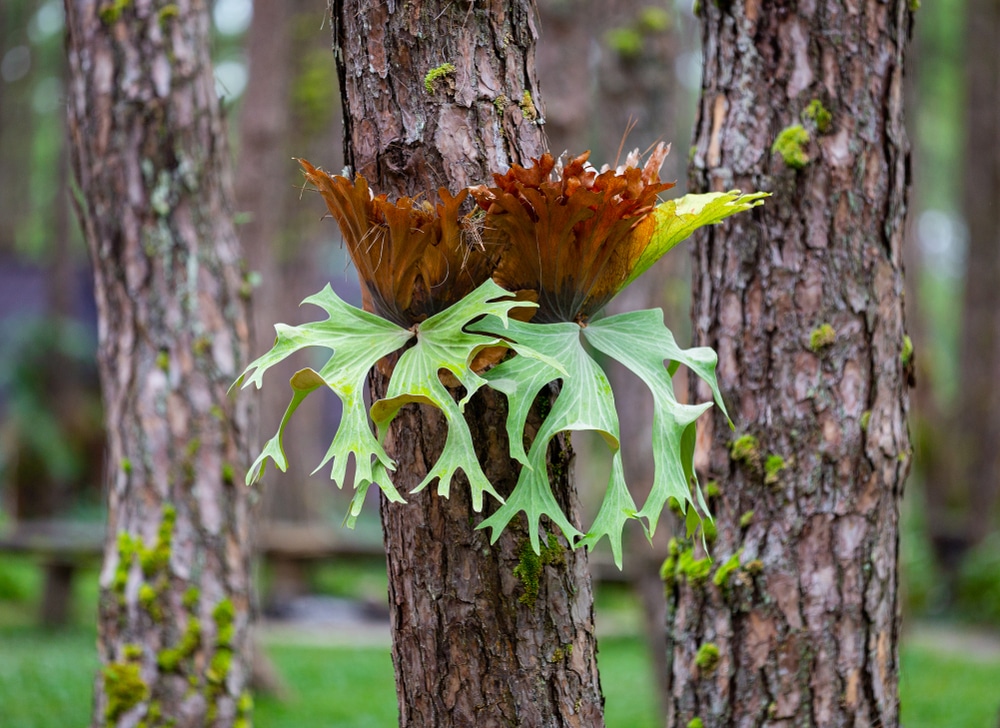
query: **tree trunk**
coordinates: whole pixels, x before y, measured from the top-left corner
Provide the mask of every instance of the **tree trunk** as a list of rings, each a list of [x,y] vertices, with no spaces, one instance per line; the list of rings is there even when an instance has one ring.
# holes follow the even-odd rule
[[[14,79],[0,78],[0,149],[4,162],[0,167],[0,187],[3,191],[0,201],[0,251],[9,254],[15,252],[18,233],[31,209],[30,188],[24,179],[31,169],[34,124],[24,122],[34,113],[31,106],[31,75],[24,75]],[[1,48],[5,58],[23,38],[24,30],[29,25],[31,10],[26,2],[4,2],[0,8],[0,35],[3,39]],[[14,57],[28,52],[27,45],[21,45]]]
[[[101,578],[98,647],[101,669],[95,682],[94,726],[121,725],[232,726],[247,716],[249,584],[248,502],[241,483],[246,462],[247,400],[236,403],[225,395],[246,359],[248,334],[239,247],[233,227],[228,153],[209,55],[209,19],[205,4],[180,2],[158,10],[146,4],[66,2],[70,66],[69,119],[75,173],[83,195],[78,210],[93,261],[99,319],[99,360],[109,437],[108,535]]]
[[[268,346],[274,339],[273,320],[285,320],[284,282],[278,280],[277,249],[285,216],[285,186],[293,183],[292,171],[296,166],[287,147],[289,132],[292,40],[289,13],[283,3],[258,3],[254,10],[246,41],[248,80],[241,102],[237,164],[234,189],[236,205],[247,218],[238,228],[248,270],[257,273],[267,284],[254,293],[251,315],[251,341],[255,350]],[[310,511],[302,477],[284,477],[280,492],[267,486],[267,482],[282,477],[269,471],[267,480],[261,483],[261,517],[306,522]],[[287,397],[283,389],[276,388],[261,393],[259,428],[268,436],[277,429]],[[313,452],[309,458],[300,449],[304,439],[291,432],[288,441],[290,461],[296,464],[320,461]]]
[[[1000,110],[1000,60],[995,51],[1000,40],[1000,5],[994,0],[970,0],[967,10],[967,79],[965,173],[963,201],[969,232],[962,317],[962,338],[960,347],[959,400],[955,420],[957,462],[961,464],[957,480],[966,496],[968,518],[964,532],[971,546],[987,535],[995,520],[1000,484],[1000,390],[996,383],[1000,370],[1000,247],[1000,214],[996,202],[1000,197],[1000,132],[997,121]]]
[[[299,3],[257,3],[247,37],[248,77],[240,114],[238,166],[236,172],[235,197],[238,208],[248,219],[238,229],[248,269],[258,274],[264,284],[253,293],[251,338],[255,351],[272,344],[275,334],[273,322],[292,320],[301,301],[323,284],[311,273],[317,266],[301,259],[309,254],[308,245],[290,251],[287,242],[297,232],[292,220],[302,214],[299,168],[292,156],[303,155],[301,134],[291,135],[296,60],[308,47],[295,44],[294,28],[299,19]],[[257,514],[262,523],[280,523],[300,527],[320,523],[329,510],[322,501],[330,482],[310,475],[306,465],[322,461],[319,439],[311,435],[322,428],[319,408],[306,406],[288,426],[284,445],[292,468],[286,473],[269,469],[259,487],[261,502]],[[280,611],[308,588],[303,578],[286,578],[292,573],[302,577],[302,570],[289,570],[287,565],[277,562],[271,564],[279,573],[271,583],[265,608]],[[259,429],[268,436],[277,430],[287,403],[286,391],[278,386],[261,391]],[[276,375],[287,380],[296,372],[296,362],[287,362]]]
[[[1000,258],[996,255],[1000,236],[1000,219],[994,202],[1000,192],[996,92],[1000,85],[1000,64],[991,50],[1000,38],[1000,8],[994,0],[979,0],[967,4],[959,59],[938,57],[918,51],[912,55],[929,69],[936,69],[944,60],[957,66],[964,59],[965,86],[963,184],[957,195],[970,235],[964,263],[964,286],[961,305],[955,396],[943,396],[941,381],[953,381],[949,371],[941,372],[940,358],[924,355],[918,359],[918,401],[913,405],[919,417],[914,419],[916,449],[923,476],[927,529],[940,574],[942,602],[935,606],[947,608],[957,598],[963,560],[989,533],[996,522],[1000,485],[1000,454],[996,447],[1000,433],[1000,399],[995,382],[1000,369],[1000,319]],[[920,26],[927,35],[927,24]]]
[[[408,497],[407,505],[381,503],[387,554],[394,657],[401,726],[603,726],[603,703],[597,674],[591,586],[585,551],[568,549],[563,539],[536,561],[522,519],[516,520],[492,547],[485,532],[473,529],[487,514],[473,513],[464,484],[456,486],[447,501],[428,490]],[[533,65],[535,35],[533,2],[526,0],[483,6],[436,2],[413,2],[393,12],[393,5],[344,0],[333,3],[333,27],[345,112],[345,159],[381,193],[431,196],[439,185],[453,190],[490,180],[490,172],[504,170],[512,162],[528,164],[546,150],[539,122],[544,116]],[[400,413],[388,436],[387,451],[399,464],[394,482],[404,494],[417,484],[444,444],[445,423],[436,413],[412,406]],[[486,474],[501,493],[510,493],[518,475],[504,436],[505,400],[483,389],[465,409]],[[571,519],[579,508],[568,469],[572,455],[566,442],[560,441],[549,453],[555,491]],[[425,87],[426,74],[448,63],[454,68]],[[376,373],[371,380],[375,397],[385,391],[385,380]]]
[[[720,495],[710,501],[718,530],[711,567],[681,542],[669,573],[672,726],[685,726],[697,716],[705,726],[898,726],[898,507],[909,462],[901,255],[908,175],[907,147],[902,122],[902,60],[911,20],[906,1],[864,1],[851,6],[821,0],[813,5],[702,2],[705,75],[691,171],[692,189],[766,189],[775,193],[765,206],[699,235],[695,261],[693,319],[698,340],[719,351],[719,379],[738,429],[732,434],[718,412],[698,437],[704,446],[696,462],[703,476],[716,482]],[[798,146],[789,127],[802,123],[810,141]],[[833,115],[825,117],[814,98]],[[783,154],[770,151],[776,139]]]
[[[591,162],[603,162],[603,141],[596,132],[597,121],[594,106],[598,102],[592,57],[602,23],[594,22],[600,5],[593,0],[575,0],[571,3],[560,0],[536,0],[540,24],[546,41],[537,48],[536,69],[546,102],[546,136],[554,155],[567,151],[575,156],[588,148],[592,150]]]

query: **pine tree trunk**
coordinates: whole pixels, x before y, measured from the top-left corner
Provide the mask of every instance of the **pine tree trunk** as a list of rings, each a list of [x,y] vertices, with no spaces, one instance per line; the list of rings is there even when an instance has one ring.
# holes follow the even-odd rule
[[[523,521],[518,518],[493,547],[486,532],[474,529],[486,514],[473,513],[464,483],[457,483],[446,501],[429,490],[408,497],[407,505],[381,504],[388,563],[394,658],[401,726],[603,726],[603,705],[597,672],[591,586],[585,551],[570,551],[563,540],[534,564]],[[533,4],[527,0],[484,6],[445,2],[415,2],[404,6],[344,0],[332,5],[335,42],[345,110],[345,159],[381,193],[431,196],[441,184],[453,190],[490,180],[490,174],[516,162],[527,164],[545,151],[545,138],[537,122],[543,115],[533,64],[535,33]],[[394,482],[404,494],[419,482],[443,445],[446,432],[442,417],[413,405],[402,412],[390,432],[386,450],[399,463]],[[504,435],[505,400],[491,392],[481,391],[465,410],[486,474],[501,493],[510,493],[517,476]],[[569,471],[571,451],[562,441],[550,450],[550,468],[561,505],[572,519],[579,510]],[[425,74],[448,63],[455,68],[425,88]],[[376,372],[372,381],[374,396],[385,391],[385,381]]]
[[[66,3],[70,65],[69,120],[75,173],[82,193],[78,210],[94,265],[99,323],[99,360],[109,437],[108,534],[101,577],[98,648],[101,668],[95,682],[94,726],[232,726],[247,718],[249,583],[248,501],[241,483],[246,462],[247,399],[229,400],[225,394],[246,360],[248,334],[239,247],[233,227],[228,153],[209,55],[209,17],[205,4],[183,2],[158,9],[145,4]]]
[[[19,228],[23,228],[31,209],[30,185],[25,183],[25,171],[31,170],[34,124],[24,122],[27,114],[32,114],[29,77],[14,83],[4,80],[0,85],[0,150],[4,161],[0,168],[0,187],[3,191],[0,201],[0,251],[8,255],[15,251]],[[0,32],[3,36],[5,57],[15,39],[29,26],[31,21],[29,4],[5,2],[0,7]]]
[[[775,193],[765,206],[700,235],[695,256],[693,321],[699,343],[718,349],[719,379],[738,429],[732,434],[718,413],[699,437],[704,446],[697,463],[703,478],[716,481],[720,494],[711,503],[718,530],[708,574],[681,547],[669,579],[672,726],[685,726],[697,716],[707,726],[898,726],[898,505],[909,463],[901,256],[909,169],[902,115],[902,60],[912,18],[905,1],[844,4],[822,0],[811,5],[702,2],[705,73],[691,172],[694,190],[765,189]],[[812,137],[801,149],[809,161],[797,169],[793,144],[781,154],[770,151],[782,130],[801,123]],[[833,115],[804,114],[815,98]],[[722,566],[735,555],[741,565],[730,572]]]

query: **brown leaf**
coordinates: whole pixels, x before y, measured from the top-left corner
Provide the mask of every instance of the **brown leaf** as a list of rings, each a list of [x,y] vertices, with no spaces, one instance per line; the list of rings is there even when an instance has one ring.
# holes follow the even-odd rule
[[[548,153],[528,169],[515,165],[504,175],[494,175],[496,187],[472,187],[472,195],[486,214],[483,236],[503,251],[493,279],[507,290],[537,290],[539,306],[535,321],[584,321],[602,308],[621,289],[654,231],[648,214],[656,203],[658,193],[674,185],[659,182],[658,170],[669,148],[659,145],[650,155],[643,169],[631,163],[619,169],[598,172],[586,164],[589,152],[568,161],[561,169]]]
[[[373,196],[364,177],[357,176],[353,183],[341,176],[332,176],[299,159],[308,181],[319,191],[340,228],[361,281],[364,308],[407,328],[454,304],[490,277],[495,264],[482,245],[477,245],[478,232],[471,216],[460,216],[460,208],[469,193],[465,189],[453,197],[444,187],[438,191],[442,202],[435,206],[406,196],[391,203],[385,195]]]

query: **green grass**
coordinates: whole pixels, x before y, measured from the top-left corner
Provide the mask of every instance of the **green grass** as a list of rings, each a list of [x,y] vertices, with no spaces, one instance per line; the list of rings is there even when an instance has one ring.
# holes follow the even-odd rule
[[[388,648],[356,648],[273,645],[267,650],[291,693],[285,701],[264,695],[256,700],[254,723],[259,728],[295,728],[306,725],[312,728],[380,728],[394,725],[397,716],[392,664]],[[97,667],[94,632],[80,629],[49,633],[35,629],[0,630],[0,726],[15,728],[44,728],[85,724],[90,714],[92,681]],[[637,638],[604,640],[599,656],[609,725],[636,728],[655,727],[653,688],[646,669],[646,651]]]
[[[947,653],[921,646],[906,648],[902,651],[902,668],[900,685],[901,703],[901,722],[904,728],[997,728],[1000,713],[1000,659],[988,660]]]
[[[397,715],[392,663],[388,649],[357,649],[286,646],[274,645],[267,650],[291,693],[285,701],[266,696],[256,699],[254,721],[256,728],[299,728],[304,725],[313,728],[379,728],[396,725]]]
[[[387,649],[273,645],[267,650],[292,693],[284,702],[271,697],[257,698],[254,724],[259,728],[290,728],[307,725],[313,728],[378,728],[395,725],[396,712],[391,660]],[[92,682],[97,667],[94,632],[80,628],[51,634],[38,629],[0,629],[0,726],[15,728],[44,728],[85,724],[89,716]],[[902,725],[906,728],[995,728],[1000,704],[1000,659],[986,661],[923,646],[909,646],[903,650],[901,687]],[[656,725],[654,692],[646,667],[646,650],[637,638],[615,638],[602,640],[599,659],[607,702],[607,722],[610,727],[651,728]]]
[[[86,724],[89,718],[93,682],[97,667],[94,629],[85,626],[95,621],[96,573],[88,572],[77,582],[73,628],[51,633],[34,626],[37,596],[40,586],[37,568],[25,559],[0,560],[0,728],[44,728]],[[350,728],[393,726],[397,717],[391,658],[387,647],[354,648],[280,643],[271,637],[265,646],[290,692],[285,701],[263,695],[256,700],[255,721],[257,728],[325,727]],[[985,658],[963,653],[961,644],[945,648],[926,638],[903,645],[900,688],[903,728],[996,728],[1000,709],[1000,657]],[[600,639],[598,656],[606,702],[607,724],[613,728],[653,728],[657,726],[655,697],[647,650],[638,637],[607,637]],[[624,590],[607,585],[598,590],[598,614],[621,630],[637,631],[634,598]],[[377,573],[321,574],[315,579],[325,592],[367,597],[384,587],[384,576]]]
[[[660,725],[656,718],[657,713],[656,700],[648,650],[638,638],[607,638],[599,640],[598,662],[600,671],[602,690],[605,696],[606,724],[612,728],[653,728]]]
[[[0,726],[15,728],[49,728],[53,726],[82,726],[89,721],[93,679],[97,665],[95,633],[91,630],[77,629],[54,633],[33,629],[6,629],[0,630]]]

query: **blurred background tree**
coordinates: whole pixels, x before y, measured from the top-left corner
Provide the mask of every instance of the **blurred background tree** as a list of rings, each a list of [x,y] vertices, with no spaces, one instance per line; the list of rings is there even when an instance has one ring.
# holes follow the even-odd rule
[[[913,183],[907,259],[907,323],[912,335],[915,387],[910,419],[915,459],[904,507],[904,535],[901,546],[907,603],[912,613],[1000,623],[1000,541],[998,537],[997,495],[1000,490],[1000,413],[997,380],[1000,364],[1000,211],[996,204],[1000,174],[996,145],[1000,119],[996,98],[998,71],[996,54],[984,51],[1000,38],[1000,9],[995,2],[971,0],[925,3],[916,14],[913,51],[908,58],[908,121],[913,148]]]
[[[645,0],[540,0],[538,4],[544,38],[538,49],[538,72],[547,100],[546,131],[553,153],[591,151],[590,161],[597,167],[621,161],[634,148],[644,152],[660,140],[674,144],[660,175],[664,180],[678,182],[678,194],[683,194],[686,183],[686,151],[700,79],[691,64],[698,62],[694,20],[688,10],[672,4],[652,4]],[[667,609],[658,568],[667,556],[670,520],[665,518],[651,547],[637,523],[627,530],[629,557],[625,562],[626,577],[641,599],[649,657],[661,697],[661,709],[665,717],[668,673],[664,629]],[[652,486],[653,464],[650,434],[653,412],[652,401],[633,375],[616,362],[605,362],[618,397],[616,405],[620,414],[622,452],[627,479],[640,503]],[[667,324],[683,342],[689,339],[690,272],[689,257],[678,251],[661,259],[654,268],[621,293],[609,306],[609,314],[659,307],[665,309]],[[599,455],[604,453],[595,436],[579,432],[574,440],[589,443],[577,449],[578,467],[594,485],[601,483],[607,468]],[[686,396],[686,370],[678,375],[676,389],[680,398]],[[599,488],[590,488],[599,497]]]
[[[207,5],[198,3],[164,6],[85,1],[66,4],[68,150],[77,187],[75,210],[90,252],[98,317],[98,366],[105,409],[107,526],[103,545],[92,727],[169,723],[178,727],[246,725],[250,708],[252,586],[249,492],[241,484],[249,462],[248,437],[252,403],[227,397],[231,382],[249,359],[248,293],[235,225],[228,139],[209,51],[211,24]]]
[[[68,162],[63,104],[67,66],[63,49],[62,3],[10,2],[0,9],[0,180],[0,372],[0,505],[14,518],[48,518],[99,504],[101,449],[100,405],[96,379],[94,309],[82,240],[76,226],[70,223]]]
[[[321,236],[329,233],[318,225],[320,214],[304,214],[301,174],[292,157],[329,158],[335,166],[339,155],[339,98],[336,93],[336,74],[314,4],[301,0],[288,3],[261,3],[251,10],[250,2],[236,3],[217,3],[216,15],[227,11],[237,18],[251,18],[243,40],[241,62],[246,81],[234,119],[238,143],[235,184],[240,236],[255,288],[252,300],[252,351],[264,351],[274,339],[274,321],[296,321],[299,302],[324,285],[327,272],[339,263],[340,289],[353,283],[353,277],[345,275],[346,263],[337,259],[337,248]],[[303,419],[290,423],[286,439],[290,468],[286,474],[271,468],[258,488],[262,501],[259,517],[263,529],[276,538],[290,531],[320,539],[329,529],[332,507],[331,488],[322,476],[308,477],[311,466],[322,461],[322,439],[313,435],[340,414],[321,408],[319,402],[307,402],[302,409]],[[301,561],[283,558],[274,565],[267,609],[278,613],[308,588]],[[259,432],[276,432],[287,402],[283,387],[265,389],[260,400]],[[298,367],[288,363],[277,378],[289,379]],[[332,398],[322,404],[339,407],[339,400]],[[245,20],[232,28],[243,28]]]

